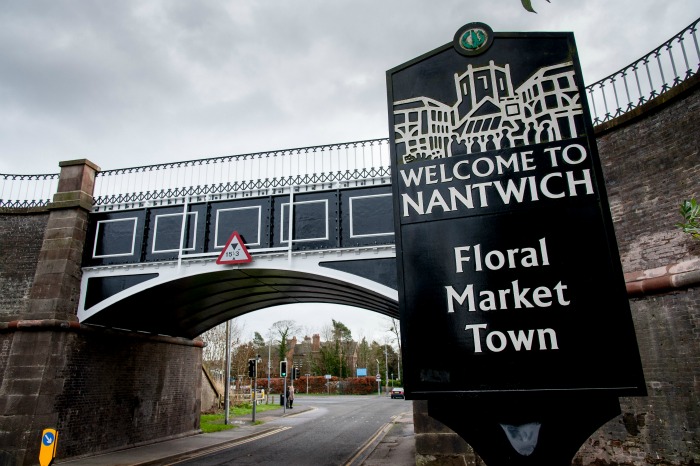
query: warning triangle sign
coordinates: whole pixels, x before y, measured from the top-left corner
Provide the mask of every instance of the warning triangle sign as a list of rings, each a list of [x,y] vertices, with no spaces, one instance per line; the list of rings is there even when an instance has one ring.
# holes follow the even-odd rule
[[[224,248],[216,261],[216,264],[232,264],[247,263],[252,261],[252,257],[249,253],[237,231],[234,231],[228,240]]]

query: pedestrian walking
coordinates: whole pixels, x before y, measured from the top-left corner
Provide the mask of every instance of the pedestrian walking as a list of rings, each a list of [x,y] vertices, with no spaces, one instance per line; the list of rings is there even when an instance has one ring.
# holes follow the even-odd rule
[[[292,384],[289,388],[288,392],[289,408],[291,409],[293,408],[294,394],[294,387]]]

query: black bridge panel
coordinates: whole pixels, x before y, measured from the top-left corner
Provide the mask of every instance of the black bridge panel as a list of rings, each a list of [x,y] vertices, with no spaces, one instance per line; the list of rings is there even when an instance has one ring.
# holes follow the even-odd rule
[[[183,206],[161,207],[146,209],[148,228],[142,258],[142,262],[148,262],[177,259],[181,241],[182,239],[183,253],[202,253],[205,249],[205,230],[206,204],[199,203],[188,206],[185,227],[183,232]]]
[[[102,277],[93,277],[88,279],[87,286],[85,304],[85,308],[88,309],[94,305],[126,289],[152,279],[159,277],[159,273],[144,274],[124,275]]]
[[[390,244],[394,244],[393,206],[390,186],[385,186],[340,190],[341,206],[341,223],[342,227],[341,238],[343,247],[351,247]]]
[[[397,279],[396,262],[395,258],[384,258],[380,259],[371,259],[323,262],[318,265],[360,276],[397,290]]]
[[[211,202],[208,226],[208,252],[222,249],[233,232],[237,231],[249,249],[271,247],[270,238],[270,221],[271,201],[270,197],[260,197],[248,199],[229,201]]]
[[[275,194],[223,200],[218,199],[187,204],[182,203],[115,211],[94,212],[90,214],[83,265],[87,267],[177,260],[182,242],[182,255],[220,252],[233,231],[238,231],[249,250],[273,248],[288,248],[289,232],[290,194]],[[293,194],[293,251],[304,251],[394,244],[394,239],[391,188],[388,183],[367,186],[334,188],[305,187]]]
[[[294,195],[293,206],[293,242],[295,250],[313,250],[335,248],[340,246],[337,234],[338,230],[338,195],[336,190],[308,193],[298,193]],[[289,219],[290,212],[288,195],[273,197],[273,240],[273,247],[288,247],[289,235]]]
[[[90,214],[86,242],[86,247],[84,251],[84,265],[122,264],[127,263],[139,263],[142,259],[142,251],[147,214],[145,209],[127,211],[99,213]]]

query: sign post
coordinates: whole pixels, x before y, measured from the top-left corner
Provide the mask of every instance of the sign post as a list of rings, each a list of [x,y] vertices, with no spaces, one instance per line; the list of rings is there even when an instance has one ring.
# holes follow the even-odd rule
[[[39,462],[41,466],[48,466],[52,464],[56,454],[58,431],[52,428],[43,429],[39,455]]]
[[[508,440],[515,457],[550,465],[553,438],[539,433],[545,419],[553,425],[562,400],[578,397],[583,405],[601,406],[608,419],[619,412],[616,396],[645,395],[645,385],[608,203],[573,35],[569,33],[495,33],[484,23],[471,23],[458,30],[452,42],[387,72],[391,155],[405,392],[408,399],[427,399],[436,414],[444,401],[457,397],[498,427],[493,434]],[[453,409],[441,413],[474,446],[498,443],[479,439],[483,434],[468,432]],[[592,430],[581,439],[577,437],[562,455],[573,455]],[[498,463],[506,450],[493,452],[482,449],[479,454]],[[581,430],[597,429],[600,413]],[[521,448],[514,439],[526,437],[533,443]]]

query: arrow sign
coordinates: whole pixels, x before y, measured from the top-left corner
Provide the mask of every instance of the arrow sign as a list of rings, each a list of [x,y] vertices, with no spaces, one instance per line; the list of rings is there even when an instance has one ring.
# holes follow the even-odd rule
[[[232,264],[247,263],[252,261],[252,257],[245,246],[243,241],[237,231],[234,231],[224,247],[215,264]]]
[[[56,429],[51,428],[43,429],[39,455],[39,462],[41,466],[48,466],[53,463],[53,459],[55,458],[57,443],[57,439],[58,433]]]

